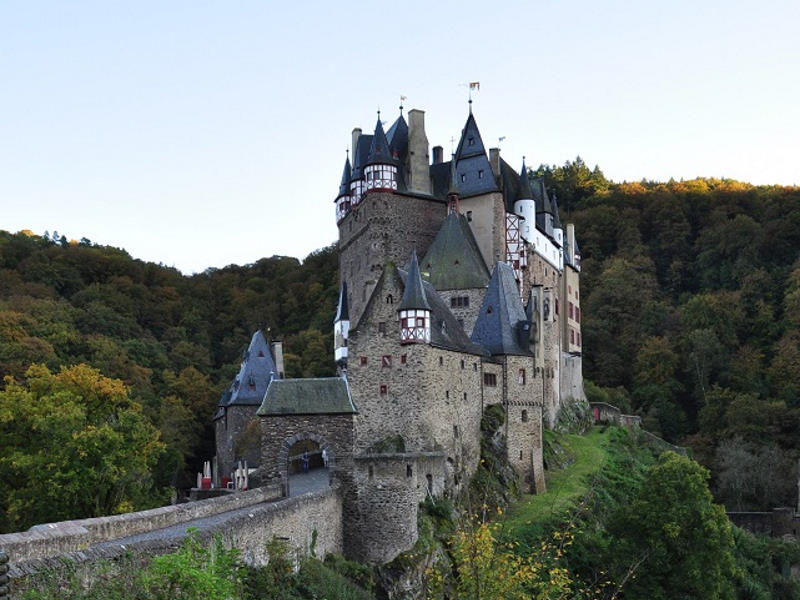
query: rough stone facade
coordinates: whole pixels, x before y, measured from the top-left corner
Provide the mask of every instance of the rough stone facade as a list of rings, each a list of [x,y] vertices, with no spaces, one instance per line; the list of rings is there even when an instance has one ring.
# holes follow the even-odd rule
[[[445,454],[441,453],[398,453],[388,454],[362,455],[356,458],[351,481],[344,505],[345,545],[350,556],[362,561],[372,563],[386,563],[413,546],[417,539],[417,516],[419,503],[428,495],[442,495],[446,488]]]
[[[349,469],[352,463],[355,427],[355,415],[314,415],[261,416],[261,439],[263,475],[265,481],[280,482],[285,485],[288,480],[288,467],[289,451],[293,445],[302,440],[311,440],[327,452],[330,467],[335,471]]]
[[[261,452],[256,438],[255,444],[246,444],[243,435],[248,426],[258,429],[257,405],[233,405],[222,408],[223,414],[215,420],[214,425],[217,454],[217,471],[220,481],[222,477],[229,477],[236,467],[237,459],[247,460],[249,468],[257,468],[260,464]],[[245,451],[241,455],[237,455],[236,450],[237,446],[244,446]]]
[[[446,215],[446,204],[435,198],[383,192],[370,192],[339,224],[340,280],[347,282],[349,295],[350,321],[355,326],[359,321],[365,306],[387,262],[404,267],[413,248],[422,253],[429,246],[439,229]]]
[[[505,230],[506,222],[505,211],[502,194],[498,192],[494,192],[460,199],[460,212],[467,216],[470,227],[486,264],[490,266],[505,258]]]
[[[486,291],[486,287],[477,289],[438,290],[439,294],[449,307],[451,311],[461,324],[467,334],[471,334],[478,316],[483,298]]]

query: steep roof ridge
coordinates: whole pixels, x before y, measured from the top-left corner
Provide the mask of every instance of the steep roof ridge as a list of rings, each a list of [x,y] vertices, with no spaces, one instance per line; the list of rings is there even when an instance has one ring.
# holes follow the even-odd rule
[[[392,155],[387,138],[384,132],[379,113],[374,133],[365,165],[380,163],[385,164],[393,163]]]
[[[436,290],[454,289],[472,289],[485,287],[489,281],[490,273],[481,254],[473,233],[464,216],[453,211],[447,216],[427,252],[422,263],[429,274],[427,279]]]
[[[513,269],[505,263],[498,262],[493,273],[477,320],[472,333],[472,341],[484,347],[493,355],[505,354],[530,355],[529,349],[521,343],[519,327],[528,321],[519,296],[519,289],[515,279]]]
[[[344,167],[339,190],[339,196],[348,195],[350,191],[349,185],[351,180],[351,175],[352,171],[348,153]]]
[[[417,309],[431,310],[429,303],[424,290],[417,257],[416,250],[412,249],[409,268],[404,291],[398,310]]]
[[[334,320],[334,322],[349,320],[349,307],[346,281],[343,281],[341,287],[338,301],[337,310]]]
[[[267,340],[260,328],[253,335],[249,345],[243,356],[241,367],[230,388],[230,396],[227,401],[226,405],[243,404],[260,404],[268,385],[271,380],[279,377]]]

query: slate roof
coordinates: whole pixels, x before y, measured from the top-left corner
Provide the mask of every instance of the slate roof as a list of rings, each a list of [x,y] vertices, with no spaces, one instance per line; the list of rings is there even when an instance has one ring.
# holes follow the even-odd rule
[[[334,323],[340,321],[349,321],[349,306],[347,296],[347,287],[346,282],[343,281],[341,286],[336,315],[335,314]]]
[[[380,163],[383,164],[392,164],[394,163],[388,141],[383,129],[380,118],[378,118],[375,129],[375,132],[372,138],[367,159],[364,165]]]
[[[412,250],[408,272],[408,276],[405,282],[405,289],[398,310],[417,309],[431,310],[428,300],[424,291],[417,258],[416,250]]]
[[[280,377],[275,364],[266,338],[261,330],[257,330],[253,335],[248,349],[244,352],[240,369],[229,388],[221,397],[218,410],[214,418],[222,416],[224,407],[238,405],[257,406],[261,404],[270,381]]]
[[[452,212],[446,218],[422,261],[422,270],[428,273],[428,280],[435,289],[440,290],[483,288],[488,284],[490,275],[466,218],[462,215]]]
[[[363,168],[366,164],[373,137],[372,135],[365,135],[363,134],[359,136],[354,153],[351,176],[351,181],[363,177]]]
[[[450,185],[451,165],[452,161],[438,163],[430,165],[430,174],[432,186],[432,194],[436,197],[445,199]]]
[[[455,156],[459,187],[462,198],[466,197],[481,194],[498,190],[478,127],[473,114],[470,112],[461,137]]]
[[[530,182],[528,175],[528,171],[523,157],[522,166],[519,177],[519,182],[517,194],[517,200],[533,199],[533,193],[531,189]]]
[[[506,161],[500,158],[500,178],[506,211],[510,213],[514,213],[514,204],[518,198],[519,188],[519,177],[515,169],[510,166]]]
[[[442,348],[483,356],[488,356],[486,350],[472,342],[452,312],[429,282],[423,280],[422,287],[431,308],[431,345]],[[409,272],[396,268],[397,275],[403,284],[408,280]]]
[[[399,161],[404,163],[406,159],[408,151],[408,127],[402,113],[385,134],[386,135],[392,155],[396,152]]]
[[[345,163],[339,190],[339,196],[348,195],[350,192],[349,186],[351,179],[351,166],[348,155]]]
[[[556,195],[553,192],[552,199],[553,223],[554,228],[562,229],[562,225],[560,219],[559,212]]]
[[[471,337],[472,341],[484,347],[493,355],[507,354],[518,355],[531,355],[528,346],[528,319],[523,308],[519,293],[519,287],[514,277],[513,269],[505,263],[497,262],[493,273]]]
[[[354,414],[358,412],[352,399],[349,388],[345,379],[338,377],[328,378],[310,378],[273,380],[267,389],[263,402],[257,412],[259,416],[299,415]]]

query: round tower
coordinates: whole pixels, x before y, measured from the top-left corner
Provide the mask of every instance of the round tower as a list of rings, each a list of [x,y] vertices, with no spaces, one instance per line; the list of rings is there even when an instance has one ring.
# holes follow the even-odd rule
[[[425,293],[419,268],[416,251],[412,250],[410,265],[406,280],[404,293],[398,309],[400,324],[400,344],[419,343],[430,343],[431,335],[431,308]]]
[[[535,243],[533,238],[535,228],[536,210],[524,157],[519,179],[519,189],[516,200],[514,204],[514,213],[523,218],[523,222],[520,225],[520,234],[523,239],[530,243]]]
[[[397,190],[398,171],[396,163],[392,156],[389,146],[380,118],[380,112],[378,112],[378,119],[364,168],[364,175],[367,193],[371,191],[393,191]]]

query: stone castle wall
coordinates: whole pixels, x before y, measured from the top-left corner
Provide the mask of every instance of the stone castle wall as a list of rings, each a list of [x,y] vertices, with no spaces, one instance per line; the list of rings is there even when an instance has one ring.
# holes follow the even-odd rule
[[[261,461],[264,481],[287,482],[289,450],[298,441],[309,439],[316,443],[327,452],[330,466],[333,470],[348,469],[352,463],[355,426],[355,415],[289,415],[283,416],[272,415],[260,417],[261,431]]]
[[[351,325],[356,326],[386,263],[391,262],[404,269],[412,249],[416,249],[419,256],[423,256],[439,230],[446,215],[446,205],[441,200],[381,192],[371,192],[339,223],[339,262],[340,280],[347,282]]]
[[[419,503],[429,494],[441,495],[445,488],[445,455],[441,453],[398,453],[360,456],[355,459],[351,485],[346,487],[344,510],[345,551],[349,557],[366,563],[387,563],[400,553],[412,548],[418,538],[417,517]]]
[[[563,399],[573,399],[586,400],[583,384],[582,369],[582,356],[570,354],[562,351],[562,365],[560,383],[561,387],[560,394]]]
[[[444,290],[437,292],[453,314],[459,321],[462,325],[467,335],[471,335],[472,331],[477,320],[486,291],[486,287],[478,289]],[[451,298],[464,298],[468,298],[469,306],[453,306]],[[421,269],[425,271],[425,266],[421,264]]]
[[[236,458],[246,459],[250,468],[257,468],[260,463],[260,453],[257,440],[255,446],[241,457],[237,457],[235,449],[236,443],[247,427],[252,421],[259,422],[256,413],[258,406],[254,405],[235,405],[222,408],[224,415],[214,421],[215,439],[215,446],[217,450],[217,470],[218,482],[224,477],[228,477],[236,467]]]
[[[491,269],[498,260],[505,260],[505,238],[506,216],[502,193],[494,192],[460,199],[460,212],[466,216],[478,246],[486,264]]]
[[[543,425],[542,406],[542,385],[545,381],[540,377],[534,377],[534,361],[532,357],[518,356],[506,356],[506,421],[505,428],[509,462],[516,468],[520,475],[521,488],[528,493],[540,493],[545,490],[544,471],[542,456],[542,429]]]

